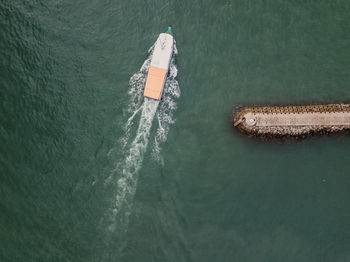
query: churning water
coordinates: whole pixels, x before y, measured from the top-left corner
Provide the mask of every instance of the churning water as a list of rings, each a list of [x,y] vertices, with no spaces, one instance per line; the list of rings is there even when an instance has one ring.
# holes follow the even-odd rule
[[[142,166],[143,158],[148,146],[150,139],[154,140],[153,141],[151,150],[154,162],[162,164],[161,149],[161,144],[166,141],[170,127],[175,121],[172,114],[177,107],[177,100],[180,96],[180,89],[176,78],[178,71],[176,66],[174,56],[171,62],[169,74],[164,90],[162,100],[158,101],[143,97],[143,91],[154,47],[154,44],[148,51],[150,55],[144,62],[139,71],[132,76],[129,81],[130,88],[129,93],[130,99],[128,107],[125,113],[124,135],[120,139],[117,150],[121,150],[122,157],[122,161],[118,163],[108,179],[108,183],[117,178],[115,200],[111,208],[109,229],[112,231],[119,229],[127,230],[128,218],[131,211],[133,198],[137,187],[138,173]],[[155,137],[150,137],[152,124],[156,125]],[[174,55],[177,54],[176,44],[174,44]]]

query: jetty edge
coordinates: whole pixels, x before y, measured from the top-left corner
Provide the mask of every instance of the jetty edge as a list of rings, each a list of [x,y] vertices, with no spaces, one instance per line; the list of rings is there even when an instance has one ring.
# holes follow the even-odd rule
[[[252,136],[278,137],[289,136],[295,137],[319,134],[326,134],[337,133],[346,131],[350,131],[350,104],[319,104],[315,105],[304,105],[282,106],[263,106],[241,107],[236,110],[233,115],[233,126],[238,129],[241,133]]]

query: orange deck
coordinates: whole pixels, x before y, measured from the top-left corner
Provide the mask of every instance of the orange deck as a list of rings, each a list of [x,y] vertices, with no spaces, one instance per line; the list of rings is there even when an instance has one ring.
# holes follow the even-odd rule
[[[153,66],[150,66],[149,69],[145,86],[144,92],[144,96],[158,100],[161,98],[162,91],[167,72],[167,70]]]

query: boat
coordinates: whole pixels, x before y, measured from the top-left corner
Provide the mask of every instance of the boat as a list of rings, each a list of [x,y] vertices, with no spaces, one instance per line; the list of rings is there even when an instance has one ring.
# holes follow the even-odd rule
[[[174,42],[173,31],[170,25],[165,32],[160,34],[157,39],[152,56],[150,65],[148,71],[146,82],[144,90],[144,97],[153,98],[151,99],[160,100],[162,97],[163,91],[165,86],[174,50]]]

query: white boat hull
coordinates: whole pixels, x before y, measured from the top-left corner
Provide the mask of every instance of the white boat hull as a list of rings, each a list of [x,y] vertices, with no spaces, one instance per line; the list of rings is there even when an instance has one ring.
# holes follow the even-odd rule
[[[156,41],[148,73],[144,91],[144,96],[158,100],[160,100],[162,95],[166,80],[173,52],[174,40],[172,35],[168,33],[161,33]]]

